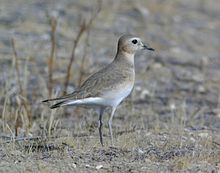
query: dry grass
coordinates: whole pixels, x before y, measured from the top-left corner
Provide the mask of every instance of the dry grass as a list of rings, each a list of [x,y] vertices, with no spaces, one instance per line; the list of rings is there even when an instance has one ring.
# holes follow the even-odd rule
[[[26,48],[23,41],[18,37],[9,42],[12,49],[7,57],[2,56],[0,83],[1,88],[0,95],[1,107],[0,128],[2,129],[0,135],[0,172],[198,172],[218,172],[220,168],[220,141],[219,128],[220,102],[219,57],[210,53],[217,50],[214,34],[215,26],[219,26],[213,17],[218,12],[212,13],[209,8],[209,3],[203,8],[212,14],[212,20],[203,21],[199,11],[188,9],[197,7],[196,1],[190,5],[174,1],[167,0],[168,3],[158,4],[158,1],[146,1],[150,5],[145,9],[145,2],[140,1],[136,4],[129,2],[127,6],[120,2],[97,2],[92,9],[81,1],[71,6],[71,3],[66,6],[67,13],[71,16],[71,9],[76,6],[91,17],[82,17],[75,21],[74,25],[80,25],[73,31],[64,18],[52,17],[49,23],[39,24],[39,28],[25,20],[25,33],[30,30],[41,35],[46,32],[50,33],[46,44],[32,40],[32,47],[29,55],[25,54]],[[137,82],[130,100],[123,102],[117,110],[117,114],[113,121],[113,127],[115,142],[115,146],[111,148],[107,123],[103,128],[105,146],[101,147],[98,139],[97,116],[95,111],[81,108],[77,111],[71,108],[66,109],[51,110],[40,101],[48,97],[58,97],[62,91],[67,91],[67,86],[78,86],[88,74],[95,71],[102,66],[98,64],[114,54],[104,47],[114,48],[115,41],[112,37],[113,33],[117,33],[115,38],[119,36],[118,29],[125,31],[128,20],[131,32],[139,31],[145,40],[145,31],[153,46],[159,51],[147,58],[155,59],[146,61],[146,54],[138,55],[136,67],[137,75]],[[214,28],[209,37],[214,39],[212,48],[208,46],[210,41],[199,36],[206,28],[198,29],[197,37],[191,39],[202,43],[191,47],[190,37],[186,35],[194,31],[195,27],[203,27],[193,21],[186,24],[180,22],[187,15],[198,18],[203,22],[208,22],[206,26]],[[213,59],[208,59],[205,54],[200,60],[196,59],[207,46],[207,55],[213,55]],[[183,15],[170,18],[178,11]],[[177,34],[186,40],[178,40]],[[104,119],[105,123],[108,119],[106,112]],[[179,25],[187,28],[182,31]],[[144,22],[148,21],[148,26],[144,26]],[[67,56],[71,52],[70,58],[62,58]],[[185,6],[187,11],[180,11]],[[160,27],[165,28],[162,33]],[[164,17],[157,15],[163,13]],[[92,65],[87,65],[89,60]],[[192,22],[193,26],[188,27]],[[175,24],[175,20],[180,23]],[[169,21],[169,25],[164,25]],[[62,10],[58,11],[62,14]]]
[[[88,22],[86,22],[86,19],[82,18],[80,20],[80,28],[74,41],[73,48],[72,47],[72,52],[69,63],[68,62],[66,76],[64,84],[64,90],[63,95],[67,94],[66,93],[70,78],[71,74],[71,68],[75,58],[75,52],[79,43],[80,40],[82,36],[85,32],[89,32],[89,30],[93,22],[94,21],[101,10],[101,6],[102,2],[101,0],[97,0],[97,3],[95,11],[91,18],[90,18]],[[84,61],[85,56],[84,54],[82,61]],[[80,72],[82,72],[82,69],[80,69]],[[83,65],[80,67],[83,68]]]
[[[29,129],[32,124],[32,116],[29,105],[28,104],[27,98],[27,94],[24,89],[22,83],[26,83],[25,81],[23,82],[21,80],[21,75],[18,63],[18,59],[17,52],[15,46],[15,42],[13,38],[11,41],[12,45],[14,61],[14,66],[16,74],[17,87],[18,86],[19,86],[18,90],[19,90],[18,94],[16,98],[17,102],[17,108],[15,118],[15,125],[14,130],[15,128],[15,136],[19,135],[18,134],[18,128],[24,128],[27,135]],[[25,74],[23,75],[27,76]],[[5,108],[2,109],[5,110]],[[25,73],[25,71],[23,72]]]
[[[49,96],[50,98],[52,94],[53,82],[53,76],[54,62],[56,50],[56,39],[55,35],[57,24],[57,19],[53,17],[52,16],[50,20],[51,28],[51,51],[48,63],[48,88]]]

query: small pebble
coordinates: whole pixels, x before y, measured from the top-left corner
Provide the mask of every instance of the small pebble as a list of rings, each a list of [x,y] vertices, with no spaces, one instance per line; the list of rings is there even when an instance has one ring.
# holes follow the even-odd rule
[[[104,165],[97,165],[96,168],[98,170],[104,167],[102,166]]]

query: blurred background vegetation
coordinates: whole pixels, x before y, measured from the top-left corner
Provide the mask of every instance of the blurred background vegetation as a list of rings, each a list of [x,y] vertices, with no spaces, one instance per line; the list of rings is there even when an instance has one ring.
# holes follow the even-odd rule
[[[45,151],[45,145],[49,143],[57,150],[62,153],[59,147],[64,145],[59,142],[64,140],[69,150],[82,149],[77,153],[83,158],[79,163],[79,158],[73,158],[65,161],[68,163],[74,160],[76,165],[86,170],[86,156],[81,153],[85,152],[100,157],[99,152],[92,147],[99,147],[97,125],[97,115],[93,110],[81,109],[73,109],[50,111],[48,106],[41,103],[43,99],[62,95],[66,92],[71,92],[90,74],[112,61],[116,51],[116,44],[118,39],[122,34],[129,33],[136,35],[152,47],[156,49],[156,53],[140,52],[135,60],[136,74],[136,84],[132,94],[118,109],[113,123],[118,149],[114,151],[108,148],[104,152],[123,153],[125,149],[133,152],[134,166],[129,167],[120,160],[116,162],[122,170],[129,168],[133,170],[141,169],[136,164],[140,161],[142,167],[147,163],[153,166],[142,170],[155,171],[160,169],[152,163],[160,163],[164,160],[169,160],[168,164],[162,164],[163,169],[169,171],[175,170],[210,171],[219,169],[220,121],[220,48],[220,4],[218,0],[139,0],[135,1],[129,0],[113,1],[103,0],[80,1],[72,0],[15,0],[0,0],[0,103],[1,152],[0,156],[4,161],[1,165],[6,169],[15,152],[22,152],[16,156],[21,160],[20,169],[27,171],[21,156],[26,148],[30,152],[34,152],[29,148],[42,147]],[[149,147],[155,147],[155,154],[148,154]],[[129,160],[128,154],[120,155],[121,159]],[[182,156],[178,163],[174,162],[172,158]],[[106,141],[108,146],[107,124],[105,128]],[[106,169],[114,170],[110,162]],[[140,154],[139,151],[143,152],[141,157],[136,158],[135,154]],[[89,160],[94,168],[97,162]],[[50,157],[64,158],[60,154]],[[183,154],[171,156],[176,151]],[[41,164],[53,167],[45,161]],[[36,161],[34,153],[31,158]],[[167,146],[163,143],[166,138]],[[59,145],[58,150],[54,145]],[[106,114],[105,120],[109,119]],[[196,153],[194,157],[191,153]],[[66,169],[71,169],[67,165]],[[50,146],[46,151],[50,150]]]

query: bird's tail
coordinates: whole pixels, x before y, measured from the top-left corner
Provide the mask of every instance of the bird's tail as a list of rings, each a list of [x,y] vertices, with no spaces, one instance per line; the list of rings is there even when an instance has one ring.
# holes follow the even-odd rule
[[[63,106],[65,106],[67,102],[68,101],[63,101],[59,102],[49,107],[52,109],[57,108]]]
[[[63,100],[65,98],[54,98],[52,99],[48,99],[41,101],[44,103],[52,101]]]
[[[53,99],[48,99],[41,102],[45,102],[54,101],[61,100],[55,104],[54,104],[51,106],[49,107],[52,109],[64,106],[73,105],[89,105],[93,103],[93,99],[89,98],[83,99],[74,99],[60,98],[57,98]]]
[[[54,99],[49,99],[41,101],[44,103],[52,101],[64,100],[62,101],[61,101],[49,107],[52,109],[60,107],[66,105],[66,103],[69,101],[65,100],[63,99],[65,98],[52,98]]]
[[[55,98],[49,99],[44,100],[42,101],[43,103],[53,101],[63,100],[69,98],[73,98],[74,97],[74,93],[69,93],[71,94],[67,94],[63,96]]]

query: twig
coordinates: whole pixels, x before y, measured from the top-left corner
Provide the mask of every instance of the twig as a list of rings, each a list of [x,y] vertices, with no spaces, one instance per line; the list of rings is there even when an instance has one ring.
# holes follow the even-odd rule
[[[50,57],[48,63],[48,74],[49,72],[48,79],[49,77],[48,82],[48,89],[49,97],[51,97],[53,84],[53,74],[54,60],[55,56],[56,44],[56,39],[55,34],[56,30],[57,22],[56,18],[52,17],[50,21],[51,27],[51,48]]]
[[[220,148],[220,142],[214,141],[212,141],[213,144]]]
[[[11,43],[13,51],[13,57],[15,61],[15,68],[16,72],[17,76],[16,74],[17,79],[17,83],[19,87],[20,96],[21,95],[23,95],[23,90],[20,77],[20,71],[18,65],[19,67],[18,62],[17,52],[15,46],[15,42],[13,38],[11,39]]]
[[[87,53],[87,50],[89,46],[89,30],[88,30],[85,43],[86,45],[84,48],[83,55],[80,67],[80,72],[78,82],[78,86],[80,86],[82,82],[84,75],[84,71],[85,61]]]
[[[67,69],[65,81],[64,86],[64,90],[63,95],[65,95],[67,90],[67,88],[69,84],[70,74],[72,65],[74,61],[75,57],[75,51],[81,37],[86,28],[85,27],[85,21],[83,21],[80,28],[79,33],[77,35],[76,40],[75,38],[74,43],[71,56],[70,59]]]
[[[9,96],[7,95],[6,94],[3,106],[2,115],[2,122],[3,120],[2,129],[3,133],[5,130],[5,125],[6,121],[5,116],[6,112],[5,114],[6,110],[6,105],[8,101]]]
[[[28,141],[33,140],[39,140],[42,138],[38,136],[36,137],[19,137],[21,138],[10,137],[10,139],[3,142],[4,143],[16,142],[21,141],[25,141],[30,140]]]
[[[61,146],[56,144],[50,143],[52,144],[42,143],[44,144],[40,144],[36,143],[38,144],[32,144],[24,145],[24,149],[30,152],[30,151],[33,152],[46,151],[61,150],[62,150],[63,146],[64,147],[63,143]]]
[[[15,42],[13,38],[11,39],[11,43],[13,51],[13,56],[15,64],[16,75],[17,83],[19,87],[19,94],[22,95],[23,95],[23,90],[20,77],[20,71],[18,65],[18,61],[17,52],[15,46]],[[22,127],[21,115],[20,117],[19,115],[15,117],[15,136],[19,135],[18,134],[18,128],[21,127]]]
[[[102,1],[101,0],[97,0],[96,12],[94,14],[90,19],[88,23],[86,25],[85,19],[82,20],[80,27],[80,29],[77,35],[75,40],[74,41],[72,52],[69,63],[67,69],[66,76],[64,84],[64,90],[63,95],[65,95],[67,90],[67,88],[69,84],[70,74],[72,65],[74,61],[75,57],[75,52],[81,37],[85,31],[89,29],[91,26],[93,22],[94,21],[101,10]]]
[[[15,46],[15,42],[13,38],[12,37],[11,41],[13,53],[13,57],[15,62],[15,67],[16,73],[17,83],[19,87],[19,94],[21,97],[21,106],[23,106],[27,114],[28,122],[27,128],[31,126],[32,122],[32,114],[28,106],[26,99],[27,98],[24,93],[25,93],[23,88],[22,86],[22,82],[20,77],[21,75],[19,67],[18,60],[17,52]],[[15,134],[17,137],[18,133],[18,128],[23,126],[21,125],[25,123],[22,120],[21,115],[17,115],[19,116],[16,116],[15,123]]]

